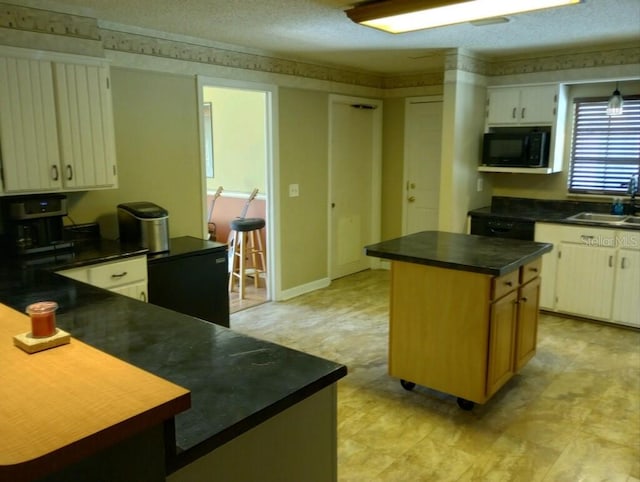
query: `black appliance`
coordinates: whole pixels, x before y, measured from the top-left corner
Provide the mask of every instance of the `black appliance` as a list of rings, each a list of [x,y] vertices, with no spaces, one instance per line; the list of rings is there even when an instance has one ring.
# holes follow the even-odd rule
[[[548,167],[549,161],[549,133],[544,131],[506,131],[502,132],[492,132],[484,134],[482,161],[483,165],[497,167],[524,167],[533,168]]]
[[[148,294],[150,303],[167,308],[227,327],[229,327],[228,262],[228,253],[226,244],[186,236],[169,239],[169,252],[148,255]]]
[[[44,195],[23,196],[6,198],[2,201],[5,232],[5,241],[10,252],[22,255],[26,255],[51,252],[73,248],[73,241],[64,238],[63,217],[67,215],[67,201],[66,196],[57,194]]]
[[[512,219],[496,216],[477,216],[471,215],[471,221],[470,234],[482,235],[485,236],[507,238],[533,241],[535,232],[535,221],[520,219]]]

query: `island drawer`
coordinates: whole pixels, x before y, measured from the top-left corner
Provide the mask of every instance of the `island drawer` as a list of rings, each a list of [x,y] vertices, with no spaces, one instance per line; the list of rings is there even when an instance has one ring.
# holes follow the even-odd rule
[[[520,268],[520,284],[524,284],[540,275],[542,263],[542,257],[538,257],[537,259],[531,262],[526,264]]]
[[[107,263],[89,268],[89,279],[91,284],[104,288],[109,288],[138,281],[146,281],[147,277],[147,270],[146,257],[142,256],[121,261]]]
[[[517,288],[519,284],[519,280],[520,270],[515,270],[502,276],[493,278],[492,281],[492,299],[495,300],[505,295],[511,291]]]

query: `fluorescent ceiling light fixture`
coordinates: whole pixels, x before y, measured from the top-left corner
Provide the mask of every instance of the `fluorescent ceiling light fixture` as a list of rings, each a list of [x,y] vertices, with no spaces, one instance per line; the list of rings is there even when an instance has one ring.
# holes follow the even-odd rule
[[[469,0],[465,1],[437,0],[384,0],[360,4],[346,11],[347,16],[353,21],[357,23],[392,33],[400,33],[484,19],[580,3],[584,0]]]

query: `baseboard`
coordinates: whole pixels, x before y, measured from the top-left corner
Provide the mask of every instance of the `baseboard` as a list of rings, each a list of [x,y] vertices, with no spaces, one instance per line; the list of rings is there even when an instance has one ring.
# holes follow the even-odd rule
[[[320,289],[328,287],[330,284],[330,278],[323,278],[312,282],[297,286],[293,288],[281,291],[277,301],[282,301],[286,300]]]

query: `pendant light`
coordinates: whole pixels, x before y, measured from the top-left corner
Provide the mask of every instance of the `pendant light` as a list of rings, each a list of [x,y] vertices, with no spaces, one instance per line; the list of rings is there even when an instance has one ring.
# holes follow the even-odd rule
[[[620,92],[618,88],[618,82],[616,82],[616,88],[613,93],[608,102],[607,109],[607,116],[617,116],[622,115],[623,111],[623,99]]]

